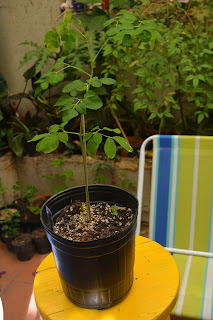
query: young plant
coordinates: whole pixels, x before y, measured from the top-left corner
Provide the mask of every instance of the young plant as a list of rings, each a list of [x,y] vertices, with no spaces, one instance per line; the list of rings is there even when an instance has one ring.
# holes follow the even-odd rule
[[[35,195],[38,191],[38,189],[34,186],[30,184],[27,185],[24,191],[24,186],[22,182],[17,181],[16,183],[17,184],[13,186],[13,189],[17,191],[23,191],[22,198],[23,199],[28,199],[26,200],[30,203],[32,203],[32,202],[35,197]]]
[[[19,220],[20,215],[18,211],[17,211],[12,214],[12,215],[7,217],[3,220],[0,220],[0,224],[2,224],[1,231],[2,229],[3,233],[10,237],[15,236],[19,230],[20,226],[20,218]]]
[[[109,40],[112,41],[118,45],[122,44],[127,47],[133,46],[135,41],[143,42],[147,38],[147,34],[151,36],[152,31],[155,27],[153,22],[144,23],[136,18],[132,12],[126,10],[122,10],[114,17],[106,22],[103,26],[108,27],[105,42],[96,54],[92,54],[86,30],[80,20],[77,27],[72,17],[72,13],[68,12],[63,23],[59,24],[58,29],[54,28],[46,33],[45,40],[45,44],[50,51],[60,48],[60,46],[65,46],[71,51],[77,38],[80,36],[84,39],[89,55],[90,70],[86,71],[74,65],[71,65],[65,62],[66,56],[60,57],[54,66],[35,83],[39,85],[36,90],[36,95],[47,89],[49,85],[56,86],[64,80],[64,75],[63,71],[70,68],[77,70],[82,77],[65,85],[62,90],[63,94],[55,104],[55,106],[60,108],[59,112],[62,113],[62,123],[53,125],[49,127],[49,132],[47,133],[35,136],[31,141],[36,141],[41,140],[37,144],[37,152],[50,153],[58,147],[59,142],[66,143],[70,134],[77,135],[80,139],[84,168],[85,185],[87,216],[87,220],[91,221],[88,185],[87,154],[94,158],[99,147],[104,139],[104,151],[108,158],[113,159],[116,154],[116,142],[129,152],[133,151],[127,140],[119,136],[121,130],[105,127],[101,128],[97,126],[86,133],[85,122],[85,118],[88,109],[95,111],[101,108],[103,104],[101,100],[94,90],[103,86],[101,85],[114,85],[115,79],[105,77],[101,78],[94,76],[94,71],[97,58],[107,44]],[[68,122],[77,117],[80,117],[80,132],[69,132],[67,126]]]

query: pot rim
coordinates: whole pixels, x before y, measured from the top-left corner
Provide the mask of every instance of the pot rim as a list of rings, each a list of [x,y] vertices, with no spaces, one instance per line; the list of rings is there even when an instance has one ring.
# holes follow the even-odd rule
[[[108,242],[114,241],[118,241],[122,238],[122,234],[124,236],[129,233],[132,227],[135,223],[137,219],[138,207],[138,199],[133,195],[127,191],[121,188],[115,186],[102,184],[90,184],[89,189],[97,188],[108,189],[113,189],[115,193],[115,191],[119,191],[127,195],[134,200],[136,205],[134,209],[132,209],[134,214],[134,217],[131,224],[124,230],[112,236],[100,239],[98,239],[87,241],[79,241],[69,240],[62,237],[54,233],[50,228],[46,226],[46,224],[43,219],[42,214],[49,202],[51,203],[53,201],[57,198],[63,196],[63,194],[70,192],[73,190],[83,190],[84,187],[85,189],[85,185],[78,186],[70,188],[63,190],[49,198],[41,208],[40,213],[40,219],[45,230],[54,240],[61,243],[61,242],[70,247],[71,247],[71,243],[74,247],[88,248],[88,246],[92,247],[101,246],[102,241],[103,242],[103,246],[108,245]],[[54,217],[58,212],[54,213],[53,214],[53,219]],[[91,203],[98,202],[96,201],[91,201]],[[61,207],[60,211],[63,209]]]

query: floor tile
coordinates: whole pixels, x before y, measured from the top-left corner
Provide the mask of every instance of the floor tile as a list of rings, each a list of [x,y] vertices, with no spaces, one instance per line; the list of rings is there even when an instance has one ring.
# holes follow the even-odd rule
[[[5,244],[3,244],[0,240],[0,274],[4,272],[5,272],[4,277],[7,278],[13,279],[22,269],[25,266],[26,262],[19,261],[14,253],[13,253],[9,251],[8,250]]]
[[[6,288],[7,288],[11,281],[10,279],[7,279],[3,277],[0,277],[0,297]]]
[[[8,288],[4,291],[2,295],[2,299],[4,314],[4,320],[41,320],[41,318],[36,307],[33,291],[33,285],[19,281],[12,281]]]
[[[37,269],[39,265],[43,260],[49,253],[47,254],[37,254],[37,253],[30,259],[32,260],[27,261],[27,262],[24,267],[18,275],[17,274],[16,280],[26,281],[32,283],[33,283],[36,269]]]

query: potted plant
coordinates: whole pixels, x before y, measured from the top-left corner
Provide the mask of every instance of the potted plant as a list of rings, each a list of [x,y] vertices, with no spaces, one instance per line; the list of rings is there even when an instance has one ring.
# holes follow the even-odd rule
[[[19,210],[20,214],[20,218],[22,226],[24,232],[30,232],[34,229],[41,226],[39,215],[40,209],[40,207],[35,203],[33,201],[38,190],[36,187],[31,184],[28,184],[25,188],[23,183],[21,182],[16,182],[16,183],[13,187],[14,190],[23,192],[21,198],[13,200],[13,205]]]
[[[36,252],[40,254],[45,254],[51,251],[51,247],[50,243],[47,238],[45,231],[43,227],[39,228],[36,228],[32,233],[32,239],[36,249]]]
[[[121,301],[126,295],[132,286],[133,278],[135,232],[137,216],[137,199],[127,192],[117,187],[102,185],[88,185],[87,156],[95,157],[97,150],[104,139],[104,153],[112,160],[116,155],[116,142],[129,152],[133,151],[127,140],[119,136],[120,130],[106,127],[102,129],[97,126],[87,133],[85,127],[85,116],[88,110],[99,110],[102,106],[102,102],[92,89],[99,88],[103,85],[113,85],[116,81],[111,78],[99,78],[94,75],[95,64],[98,56],[109,40],[119,43],[124,43],[127,47],[134,44],[134,41],[142,41],[143,31],[147,28],[142,21],[138,22],[133,13],[123,10],[115,17],[106,22],[105,27],[109,27],[106,33],[106,40],[97,53],[93,54],[90,49],[87,33],[80,20],[77,27],[73,24],[72,13],[68,12],[63,22],[59,26],[59,31],[55,28],[46,33],[45,42],[48,49],[53,50],[58,48],[62,45],[72,48],[79,34],[84,40],[90,56],[90,71],[86,71],[77,66],[68,64],[65,57],[60,57],[54,66],[36,82],[40,86],[36,89],[37,94],[50,85],[57,85],[64,80],[63,70],[69,68],[78,70],[85,77],[66,84],[62,90],[63,94],[55,104],[62,116],[62,123],[49,126],[49,132],[35,137],[30,141],[37,141],[37,152],[50,153],[58,147],[59,142],[66,143],[70,134],[78,135],[80,141],[84,166],[85,185],[60,192],[49,199],[41,209],[41,219],[51,245],[64,292],[72,302],[82,307],[101,309],[110,307]],[[70,132],[67,128],[68,122],[77,117],[81,119],[79,132]]]
[[[32,241],[32,237],[31,234],[27,233],[19,233],[11,242],[11,246],[13,247],[13,251],[15,252],[18,259],[18,260],[22,261],[26,261],[31,259],[33,257],[34,253],[34,249]]]
[[[9,251],[14,251],[13,246],[12,248],[11,242],[19,232],[20,230],[20,218],[19,220],[20,215],[18,211],[16,211],[11,214],[11,215],[6,217],[4,220],[0,220],[1,230],[1,238],[3,242],[7,245]]]

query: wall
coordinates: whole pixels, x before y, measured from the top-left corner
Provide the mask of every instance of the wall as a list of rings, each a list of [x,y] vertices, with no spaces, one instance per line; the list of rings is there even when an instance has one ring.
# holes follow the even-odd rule
[[[34,157],[25,156],[21,158],[13,157],[11,153],[9,152],[2,157],[0,157],[0,177],[2,182],[8,189],[4,195],[8,204],[11,203],[14,198],[20,196],[15,193],[12,187],[17,181],[23,182],[25,186],[32,183],[38,190],[38,194],[48,194],[53,193],[53,185],[59,183],[64,183],[62,180],[54,180],[52,181],[44,178],[44,175],[49,174],[61,173],[66,170],[71,169],[73,172],[73,181],[71,182],[66,179],[65,184],[68,187],[83,185],[84,181],[82,157],[79,155],[74,155],[70,157],[64,157],[64,163],[56,169],[51,163],[61,157],[61,155],[51,154],[44,155],[44,154]],[[105,175],[105,184],[116,185],[125,189],[136,196],[137,194],[138,166],[138,157],[133,158],[124,158],[119,162],[110,161],[113,166],[113,171],[104,170],[100,172]],[[148,222],[149,214],[150,180],[151,182],[151,171],[148,167],[145,171],[145,178],[143,208],[143,221]],[[92,159],[88,157],[89,179],[89,183],[91,184],[95,183],[95,178],[94,171],[90,168],[94,163],[98,161],[103,164],[103,162],[100,158]],[[0,195],[0,207],[3,203],[2,195]]]
[[[45,33],[54,26],[64,19],[60,15],[61,13],[60,8],[60,4],[64,1],[60,0],[49,1],[47,0],[23,0],[19,1],[15,0],[0,0],[0,46],[1,50],[0,55],[0,70],[6,79],[10,93],[18,92],[22,92],[24,87],[24,82],[23,73],[27,70],[27,66],[25,66],[21,69],[17,71],[20,61],[24,55],[28,47],[24,46],[19,46],[20,43],[27,40],[36,42],[41,45],[43,45],[44,37]],[[33,64],[29,64],[29,67]]]

